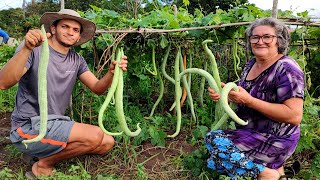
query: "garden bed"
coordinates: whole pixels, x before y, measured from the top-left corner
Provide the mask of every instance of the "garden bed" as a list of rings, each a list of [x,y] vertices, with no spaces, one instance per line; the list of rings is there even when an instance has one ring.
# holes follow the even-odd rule
[[[188,132],[182,132],[174,139],[167,139],[165,147],[151,145],[151,142],[147,141],[138,146],[134,146],[129,144],[125,145],[117,142],[115,146],[107,155],[87,155],[64,161],[56,165],[58,172],[68,175],[84,177],[81,173],[88,173],[85,177],[89,174],[92,177],[107,177],[127,179],[143,178],[154,179],[190,179],[190,171],[182,168],[183,166],[182,162],[183,156],[196,150],[197,148],[186,142]],[[31,166],[27,165],[22,159],[22,155],[11,143],[9,139],[10,125],[10,113],[0,113],[0,120],[0,169],[9,168],[11,173],[21,177],[27,171],[31,171]]]

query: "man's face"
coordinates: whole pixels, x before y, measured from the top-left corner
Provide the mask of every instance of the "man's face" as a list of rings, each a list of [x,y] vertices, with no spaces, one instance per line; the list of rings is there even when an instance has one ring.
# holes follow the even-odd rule
[[[55,26],[51,26],[51,31],[55,39],[62,45],[66,47],[70,47],[72,46],[80,40],[81,36],[80,34],[81,26],[77,21],[68,19],[64,19],[59,21],[56,27]]]

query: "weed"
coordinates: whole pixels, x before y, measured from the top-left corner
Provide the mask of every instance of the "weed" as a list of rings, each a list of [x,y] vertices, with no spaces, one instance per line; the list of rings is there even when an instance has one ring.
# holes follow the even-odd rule
[[[136,175],[137,179],[142,180],[147,180],[148,178],[147,172],[146,174],[145,171],[145,167],[141,164],[137,164],[136,168],[137,170]]]
[[[23,154],[12,144],[10,144],[4,147],[5,151],[9,153],[9,158],[16,158],[21,156]]]
[[[0,179],[6,180],[13,179],[14,179],[15,176],[14,175],[13,171],[10,169],[6,167],[4,169],[0,170]]]

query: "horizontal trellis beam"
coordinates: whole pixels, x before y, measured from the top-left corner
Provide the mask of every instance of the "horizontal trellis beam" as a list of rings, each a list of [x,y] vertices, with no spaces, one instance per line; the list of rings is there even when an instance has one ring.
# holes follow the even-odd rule
[[[185,28],[173,29],[163,30],[165,29],[161,29],[141,28],[132,28],[126,29],[120,30],[122,29],[106,30],[100,29],[96,31],[97,34],[106,33],[162,33],[179,32],[196,30],[207,29],[216,29],[226,27],[235,26],[248,25],[252,23],[253,21],[251,22],[241,22],[225,24],[215,25],[208,26],[194,27]],[[320,26],[320,23],[318,22],[286,22],[284,21],[282,22],[288,25],[311,26]]]

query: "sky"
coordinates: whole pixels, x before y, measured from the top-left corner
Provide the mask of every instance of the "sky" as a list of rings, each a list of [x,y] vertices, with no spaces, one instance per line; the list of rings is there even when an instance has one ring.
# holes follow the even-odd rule
[[[307,10],[309,11],[309,15],[315,17],[319,17],[320,19],[320,0],[278,0],[278,9],[285,10],[290,10],[294,12],[294,13],[301,12]],[[249,0],[249,2],[254,4],[258,7],[265,10],[268,9],[272,9],[273,4],[273,0]]]
[[[278,0],[278,9],[287,10],[291,10],[296,13],[299,12],[303,12],[304,10],[308,10],[310,15],[316,17],[320,17],[320,0]],[[22,4],[23,0],[0,0],[0,10],[5,9],[11,8],[22,7]],[[274,0],[249,0],[250,3],[256,4],[256,6],[262,9],[272,9],[273,1]],[[29,2],[32,0],[27,0],[25,1]]]
[[[1,1],[0,4],[0,10],[12,8],[22,7],[22,4],[23,0],[0,0]],[[28,0],[27,1],[28,3]]]

